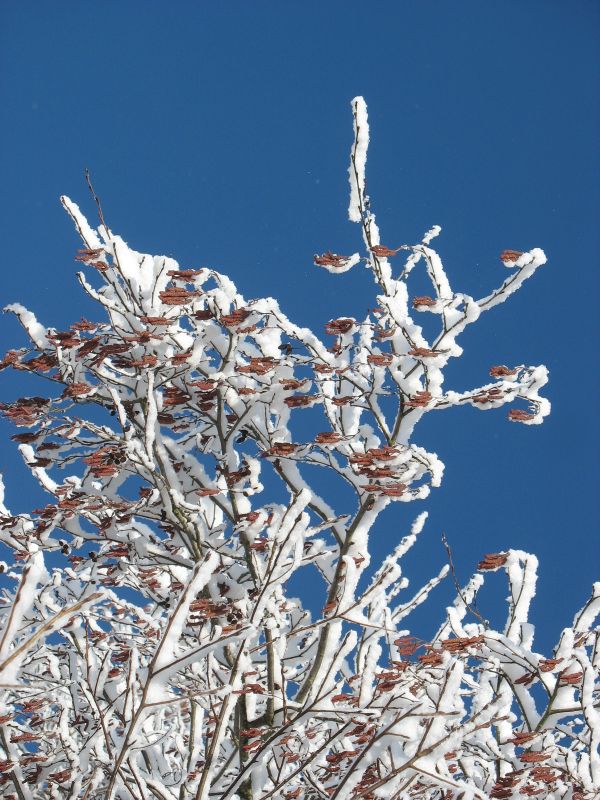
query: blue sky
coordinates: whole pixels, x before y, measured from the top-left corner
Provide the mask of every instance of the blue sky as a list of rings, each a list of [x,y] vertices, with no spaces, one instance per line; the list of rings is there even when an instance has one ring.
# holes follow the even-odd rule
[[[588,595],[592,581],[600,578],[598,536],[599,370],[598,260],[600,9],[593,0],[527,0],[439,2],[176,2],[74,2],[4,2],[0,8],[0,98],[4,112],[0,140],[0,229],[4,249],[0,304],[22,301],[48,325],[63,326],[93,311],[76,284],[73,256],[78,241],[57,199],[64,192],[94,215],[82,173],[89,167],[110,226],[138,250],[171,254],[185,267],[209,265],[231,276],[247,298],[275,295],[290,318],[321,332],[328,318],[363,315],[374,300],[367,273],[356,270],[338,278],[311,266],[314,252],[352,252],[360,247],[360,229],[347,221],[347,168],[351,134],[350,98],[362,93],[370,106],[371,140],[367,170],[370,196],[387,244],[415,243],[433,223],[443,226],[437,246],[455,288],[482,297],[507,274],[497,257],[502,249],[543,247],[550,261],[518,295],[486,316],[461,339],[466,354],[448,370],[448,386],[459,390],[484,381],[491,364],[545,363],[550,368],[553,414],[541,429],[509,424],[504,411],[481,413],[468,408],[427,416],[414,441],[438,452],[446,464],[445,483],[424,506],[404,506],[383,518],[373,544],[380,555],[404,533],[413,514],[428,507],[431,517],[409,568],[416,580],[437,570],[445,557],[439,538],[443,529],[452,545],[459,575],[464,580],[483,554],[512,546],[538,553],[541,575],[535,614],[539,646],[547,646]],[[6,440],[12,431],[2,422],[0,468],[6,475],[9,508],[23,512],[41,498]],[[14,318],[0,317],[2,351],[25,342]],[[0,393],[5,398],[33,392],[4,373]],[[481,609],[493,617],[491,598]]]

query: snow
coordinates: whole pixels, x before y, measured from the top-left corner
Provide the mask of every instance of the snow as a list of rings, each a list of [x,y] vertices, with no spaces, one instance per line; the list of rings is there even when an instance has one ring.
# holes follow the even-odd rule
[[[38,322],[34,314],[28,310],[22,305],[18,303],[13,303],[4,307],[3,311],[14,313],[18,318],[20,322],[27,332],[33,342],[38,348],[43,349],[50,344],[46,334],[46,328]]]
[[[510,583],[511,597],[511,611],[505,632],[506,636],[513,642],[522,642],[527,648],[531,647],[533,636],[533,628],[527,621],[530,605],[535,595],[536,590],[538,559],[532,555],[519,550],[513,550],[509,552],[506,568]]]
[[[369,129],[366,103],[362,97],[355,97],[352,102],[354,121],[355,140],[351,152],[351,160],[349,170],[350,192],[349,219],[354,222],[361,222],[361,209],[364,205],[365,175],[367,152],[369,141]]]
[[[86,247],[92,249],[100,249],[102,246],[102,242],[94,230],[90,226],[87,220],[80,210],[79,206],[67,197],[63,195],[60,199],[63,206],[72,219]]]
[[[23,572],[22,580],[16,595],[10,617],[3,630],[0,640],[0,682],[5,683],[17,682],[17,669],[19,665],[19,659],[15,658],[18,651],[13,650],[18,633],[23,625],[24,619],[32,609],[38,584],[43,582],[47,577],[43,553],[39,551],[31,555],[27,566]]]

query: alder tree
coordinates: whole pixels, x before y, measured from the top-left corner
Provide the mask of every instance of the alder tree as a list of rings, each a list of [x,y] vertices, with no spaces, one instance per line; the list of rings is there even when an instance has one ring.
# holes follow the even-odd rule
[[[509,421],[534,427],[549,413],[544,366],[494,365],[480,387],[445,389],[443,368],[463,351],[456,341],[466,328],[521,287],[547,261],[541,249],[502,252],[507,278],[481,300],[453,290],[432,242],[441,229],[433,226],[418,244],[383,245],[365,188],[368,126],[365,101],[354,99],[349,218],[361,227],[365,250],[347,256],[328,251],[313,261],[335,275],[366,268],[374,279],[374,307],[364,319],[329,319],[322,338],[290,321],[273,298],[245,300],[230,279],[211,268],[183,269],[171,258],[137,253],[107,227],[98,201],[99,227],[95,231],[72,200],[61,198],[81,238],[79,282],[98,307],[98,321],[79,320],[64,331],[46,327],[20,304],[8,306],[26,329],[31,345],[6,353],[0,366],[47,379],[48,393],[1,404],[1,412],[22,431],[12,435],[26,464],[49,498],[45,507],[14,514],[0,503],[0,538],[4,556],[0,601],[0,786],[6,800],[74,798],[117,800],[235,800],[421,798],[597,798],[600,785],[599,641],[600,583],[549,654],[537,653],[528,616],[536,585],[536,557],[520,550],[484,554],[474,577],[461,587],[450,564],[417,590],[409,589],[401,562],[424,528],[427,512],[417,510],[402,539],[387,535],[391,550],[382,563],[372,563],[369,540],[389,524],[392,504],[423,501],[442,480],[443,462],[414,441],[414,428],[425,414],[467,404],[483,411],[509,405]],[[427,642],[410,630],[408,617],[443,579],[455,582],[456,598]],[[475,608],[488,572],[506,572],[509,595],[505,627],[496,631]],[[409,294],[411,274],[424,272],[433,286],[428,296]],[[340,509],[340,493],[325,495],[334,478],[354,500]],[[308,417],[320,427],[307,439]]]

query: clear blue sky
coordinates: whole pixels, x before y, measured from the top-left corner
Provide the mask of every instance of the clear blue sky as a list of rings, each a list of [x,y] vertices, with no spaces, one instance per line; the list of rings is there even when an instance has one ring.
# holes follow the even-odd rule
[[[416,579],[437,570],[444,558],[439,536],[443,529],[452,544],[460,578],[466,578],[482,554],[513,546],[538,553],[542,572],[535,614],[539,646],[547,645],[589,594],[591,582],[600,578],[598,483],[599,431],[598,413],[599,263],[600,6],[593,0],[529,0],[430,2],[179,2],[114,0],[49,3],[5,0],[0,7],[0,100],[2,104],[0,228],[3,246],[0,304],[21,300],[47,324],[62,327],[86,313],[95,318],[75,279],[73,255],[78,241],[57,199],[64,192],[93,214],[82,171],[90,168],[110,226],[138,250],[174,255],[184,267],[209,265],[232,276],[246,297],[275,295],[290,318],[319,332],[332,316],[362,316],[374,297],[364,271],[336,278],[312,266],[312,254],[326,250],[352,252],[360,247],[360,229],[347,221],[347,166],[351,135],[350,99],[360,93],[368,100],[372,136],[368,165],[369,191],[387,244],[415,243],[433,223],[444,228],[437,245],[455,288],[481,297],[507,274],[497,257],[502,248],[544,248],[550,261],[518,295],[485,317],[460,340],[467,353],[448,373],[448,388],[460,389],[485,381],[490,364],[547,363],[553,414],[541,429],[507,423],[505,411],[482,413],[469,409],[427,416],[414,441],[438,452],[447,465],[445,482],[426,504],[394,507],[374,537],[380,554],[406,530],[410,517],[426,506],[432,514],[410,568]],[[0,467],[6,474],[9,508],[23,512],[41,499],[6,440],[12,430],[2,422]],[[2,350],[25,343],[14,318],[0,318]],[[4,372],[0,392],[4,399],[29,390]]]

